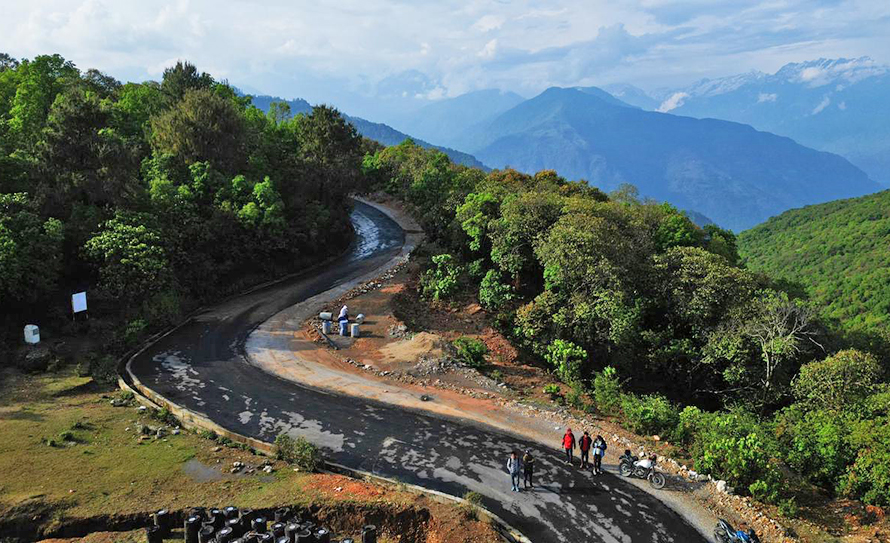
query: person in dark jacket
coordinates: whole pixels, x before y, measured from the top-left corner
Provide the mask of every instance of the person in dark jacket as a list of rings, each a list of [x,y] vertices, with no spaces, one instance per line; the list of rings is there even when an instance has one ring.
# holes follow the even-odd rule
[[[579,441],[579,447],[581,458],[581,469],[585,469],[589,467],[589,454],[593,441],[588,432],[589,431],[585,431]]]
[[[535,459],[532,455],[530,450],[526,450],[522,459],[524,482],[524,488],[533,488],[533,478]]]
[[[597,475],[602,474],[602,460],[605,454],[607,447],[607,445],[604,439],[601,435],[597,435],[596,439],[593,442],[593,450],[594,460],[593,472]]]
[[[565,452],[566,458],[566,462],[571,465],[573,462],[573,453],[576,446],[576,441],[571,429],[572,428],[567,428],[565,435],[563,436],[562,445]]]

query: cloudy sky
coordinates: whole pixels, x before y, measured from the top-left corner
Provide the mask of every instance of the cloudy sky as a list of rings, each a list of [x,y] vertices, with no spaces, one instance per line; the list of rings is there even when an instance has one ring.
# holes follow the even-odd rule
[[[246,91],[331,102],[353,113],[370,114],[376,104],[404,96],[423,101],[485,88],[510,89],[528,97],[551,85],[603,85],[625,81],[647,89],[688,84],[698,79],[755,70],[772,72],[788,62],[822,58],[870,56],[878,62],[890,64],[890,0],[555,0],[549,1],[303,0],[0,0],[0,50],[19,58],[57,51],[83,68],[97,67],[123,80],[157,79],[165,67],[179,59],[188,59],[219,79],[226,79]]]

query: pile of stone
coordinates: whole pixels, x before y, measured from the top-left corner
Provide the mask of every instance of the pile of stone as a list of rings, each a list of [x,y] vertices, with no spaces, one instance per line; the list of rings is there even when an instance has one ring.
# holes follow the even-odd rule
[[[319,525],[294,513],[289,508],[282,508],[271,511],[257,511],[230,506],[223,509],[193,508],[183,515],[164,510],[159,511],[153,515],[153,523],[146,528],[147,543],[162,543],[166,540],[179,538],[174,526],[181,525],[181,538],[186,543],[330,543],[334,542],[355,543],[351,538],[338,539],[326,528]],[[360,543],[377,543],[377,528],[373,525],[366,525],[362,530]],[[272,518],[266,517],[271,512]]]

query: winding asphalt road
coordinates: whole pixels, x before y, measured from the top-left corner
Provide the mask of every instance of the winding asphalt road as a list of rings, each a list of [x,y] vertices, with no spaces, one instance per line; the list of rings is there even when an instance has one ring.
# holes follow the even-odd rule
[[[141,382],[171,401],[203,414],[233,432],[271,441],[282,431],[303,435],[324,448],[336,463],[456,495],[473,489],[484,495],[484,505],[519,529],[535,543],[578,542],[662,542],[695,543],[707,541],[693,526],[651,495],[610,474],[595,478],[565,464],[558,452],[490,427],[398,408],[381,403],[305,387],[272,376],[249,364],[244,357],[244,341],[254,328],[284,308],[376,269],[397,254],[406,238],[398,225],[378,210],[357,202],[351,218],[358,234],[352,252],[314,275],[295,278],[231,299],[196,315],[192,320],[150,347],[131,362],[131,369]],[[531,449],[538,459],[536,478],[539,485],[531,492],[511,493],[505,463],[510,451]]]

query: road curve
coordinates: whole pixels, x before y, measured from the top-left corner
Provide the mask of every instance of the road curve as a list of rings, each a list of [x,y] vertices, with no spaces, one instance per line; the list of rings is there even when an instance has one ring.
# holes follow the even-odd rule
[[[330,459],[340,464],[456,495],[472,489],[484,495],[484,505],[537,543],[592,541],[608,543],[653,542],[699,543],[707,540],[678,514],[647,493],[609,474],[596,478],[566,465],[556,451],[490,427],[398,408],[385,404],[302,386],[272,376],[246,362],[243,343],[254,327],[291,305],[374,270],[399,253],[405,237],[398,225],[378,210],[357,202],[351,218],[358,234],[351,253],[314,274],[271,285],[208,308],[137,356],[130,364],[131,371],[144,384],[168,400],[202,414],[228,430],[271,442],[282,431],[305,436],[325,449]],[[535,489],[531,492],[511,493],[505,464],[509,451],[531,449],[538,458]]]

